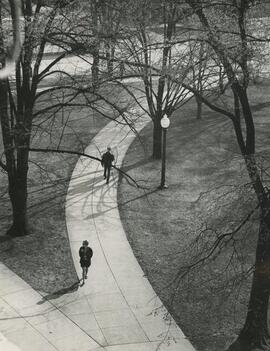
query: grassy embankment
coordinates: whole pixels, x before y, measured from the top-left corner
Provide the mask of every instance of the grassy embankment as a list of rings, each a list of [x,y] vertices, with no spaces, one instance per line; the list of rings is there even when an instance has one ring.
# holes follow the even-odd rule
[[[225,349],[236,336],[244,321],[250,286],[251,274],[247,272],[254,262],[255,247],[258,224],[258,212],[254,213],[237,235],[224,246],[219,254],[209,261],[203,263],[182,280],[175,279],[180,268],[201,252],[200,257],[204,256],[217,235],[235,229],[254,207],[255,199],[235,139],[230,120],[204,107],[203,120],[195,120],[196,108],[193,100],[172,116],[172,123],[168,131],[167,148],[167,181],[169,188],[163,191],[156,190],[160,180],[160,162],[151,160],[152,126],[148,125],[130,147],[123,165],[130,173],[145,189],[139,190],[131,186],[124,180],[120,181],[119,190],[119,200],[121,216],[130,243],[144,271],[156,291],[186,334],[200,351],[215,351]],[[269,139],[270,131],[269,108],[269,86],[253,86],[250,90],[250,98],[252,103],[257,132],[257,147],[264,170],[269,166]]]

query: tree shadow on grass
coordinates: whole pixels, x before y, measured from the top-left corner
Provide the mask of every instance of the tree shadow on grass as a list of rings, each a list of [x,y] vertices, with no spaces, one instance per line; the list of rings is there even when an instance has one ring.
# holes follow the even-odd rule
[[[110,207],[105,209],[105,210],[91,213],[91,214],[83,218],[87,220],[100,217],[100,216],[105,214],[108,213],[114,209],[118,208],[123,207],[128,204],[132,202],[145,197],[147,198],[147,196],[159,191],[158,187],[153,189],[147,192],[144,192],[143,194],[125,201],[124,202],[120,202],[114,203]],[[100,202],[101,204],[103,201],[101,197]],[[108,206],[109,205],[105,206],[108,207]],[[104,198],[104,193],[103,196]]]
[[[5,236],[7,235],[3,236],[0,236],[0,244],[8,241],[12,241],[12,238],[9,236]]]
[[[253,112],[257,112],[265,108],[270,106],[270,102],[268,101],[260,103],[259,103],[255,105],[252,105],[251,108]]]
[[[0,253],[5,253],[11,251],[13,251],[12,250],[14,246],[13,238],[5,234],[7,233],[4,230],[4,234],[0,236]]]
[[[77,291],[80,284],[80,281],[78,280],[70,286],[66,288],[63,288],[57,291],[47,295],[43,296],[41,301],[37,302],[38,305],[40,305],[48,301],[59,298],[59,297],[64,295],[70,293]]]

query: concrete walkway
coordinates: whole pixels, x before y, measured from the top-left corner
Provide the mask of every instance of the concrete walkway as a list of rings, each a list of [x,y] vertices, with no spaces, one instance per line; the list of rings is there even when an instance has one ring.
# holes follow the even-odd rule
[[[104,183],[102,166],[98,163],[82,156],[74,169],[67,196],[66,207],[66,220],[74,262],[79,276],[81,276],[78,253],[82,240],[87,239],[94,252],[93,260],[86,283],[79,291],[80,296],[77,305],[77,321],[84,330],[103,348],[108,351],[152,351],[156,350],[165,351],[194,351],[194,349],[185,337],[156,295],[133,254],[125,234],[120,218],[117,202],[117,192],[118,174],[114,169],[109,186]],[[111,146],[117,158],[117,166],[120,166],[127,150],[135,135],[128,126],[124,126],[112,121],[97,135],[85,151],[89,155],[100,157],[100,153],[106,150],[107,145]],[[149,120],[141,120],[136,123],[136,130],[140,131]]]
[[[0,263],[0,351],[74,351],[81,350],[85,351],[94,350],[99,350],[99,344],[87,333],[82,329],[76,319],[77,307],[80,302],[80,290],[73,294],[64,295],[54,299],[42,296],[42,294],[34,290],[19,277],[4,265]]]
[[[146,279],[131,250],[121,223],[117,203],[117,172],[113,171],[112,179],[109,185],[105,184],[99,163],[85,158],[80,158],[74,170],[67,195],[66,208],[66,218],[72,253],[78,274],[81,275],[78,257],[78,250],[83,239],[88,239],[94,251],[93,263],[90,270],[88,279],[83,287],[60,296],[46,295],[33,289],[12,271],[0,263],[0,350],[7,351],[152,351],[194,351],[194,349],[170,316]],[[117,156],[117,165],[120,166],[126,151],[135,136],[128,127],[111,122],[101,131],[86,150],[87,154],[100,156],[108,144],[112,145]],[[146,124],[147,119],[135,124],[138,131]]]

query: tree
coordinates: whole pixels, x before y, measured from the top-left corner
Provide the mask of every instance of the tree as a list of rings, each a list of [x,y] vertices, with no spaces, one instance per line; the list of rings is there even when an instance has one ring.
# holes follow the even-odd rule
[[[160,122],[164,114],[170,115],[186,101],[188,93],[183,87],[181,83],[184,77],[188,75],[192,64],[187,46],[183,45],[187,42],[186,35],[175,29],[177,22],[185,18],[185,11],[173,1],[165,2],[148,1],[142,0],[135,3],[130,1],[124,4],[116,0],[112,2],[99,2],[95,0],[84,7],[84,21],[79,24],[80,28],[85,28],[84,32],[89,34],[79,44],[80,36],[74,38],[78,47],[82,48],[82,53],[90,53],[94,59],[88,61],[91,67],[93,84],[95,88],[105,84],[111,84],[123,88],[132,99],[138,110],[149,115],[153,122],[153,157],[157,159],[161,158],[161,140],[162,130]],[[137,79],[143,83],[143,88],[130,85],[128,78]],[[108,74],[104,74],[102,65],[105,61]],[[162,20],[162,25],[156,24],[157,20]],[[152,13],[158,13],[160,17],[155,17]],[[203,74],[203,66],[199,72]],[[202,66],[205,60],[201,59]],[[173,75],[176,79],[171,79]]]
[[[41,82],[48,77],[52,77],[59,73],[66,74],[58,70],[51,70],[66,56],[66,52],[60,52],[57,57],[50,62],[47,67],[41,68],[42,59],[45,51],[46,46],[52,39],[50,35],[54,28],[54,21],[58,22],[58,27],[64,18],[58,16],[60,10],[65,5],[60,1],[50,7],[44,7],[41,1],[37,1],[36,6],[31,0],[25,0],[22,7],[24,22],[24,32],[25,38],[19,60],[16,65],[15,77],[1,80],[0,83],[0,100],[1,104],[0,117],[5,159],[0,165],[7,174],[10,200],[12,205],[13,223],[7,234],[13,236],[19,236],[27,234],[27,178],[28,172],[29,152],[31,141],[31,135],[33,131],[33,123],[36,113],[37,102],[44,94],[62,89],[66,89],[73,92],[71,95],[67,94],[65,103],[60,103],[56,102],[55,105],[45,109],[39,108],[39,114],[45,113],[46,111],[59,108],[65,104],[73,105],[75,97],[80,93],[77,87],[69,83],[39,91],[38,88]],[[7,47],[5,34],[2,30],[0,37],[1,59],[2,67],[5,63]],[[5,12],[2,6],[0,14],[5,15]],[[2,29],[4,18],[0,17]],[[13,11],[10,16],[15,20]]]
[[[77,35],[72,37],[73,45],[75,50],[82,55],[85,54],[91,54],[92,60],[88,62],[91,64],[92,82],[93,87],[97,89],[101,80],[113,74],[113,68],[116,43],[120,35],[122,24],[125,20],[127,3],[117,0],[110,1],[92,0],[87,2],[82,2],[79,13],[80,21],[74,29],[74,34],[77,33]],[[70,21],[73,23],[76,23],[75,18]]]
[[[120,35],[122,25],[125,20],[126,8],[126,4],[118,0],[110,1],[106,0],[101,2],[101,30],[103,34],[104,40],[104,46],[107,65],[107,72],[109,76],[112,76],[114,68],[113,65],[113,60],[115,55],[115,51],[117,42]]]
[[[212,72],[209,71],[208,62],[208,48],[205,42],[201,41],[194,41],[190,39],[188,42],[190,53],[190,61],[191,59],[190,68],[191,71],[190,76],[190,83],[193,87],[198,93],[195,97],[197,106],[197,113],[196,117],[198,120],[201,119],[202,113],[202,107],[203,103],[199,96],[202,95],[203,91],[208,88],[208,80],[206,79],[206,75],[210,76]]]
[[[125,37],[118,40],[118,50],[115,54],[117,61],[125,65],[125,75],[120,74],[120,77],[115,77],[114,82],[122,86],[133,99],[138,108],[149,116],[153,123],[153,158],[157,159],[161,158],[161,142],[162,130],[160,122],[164,114],[171,116],[174,110],[180,107],[187,97],[187,92],[182,86],[181,82],[188,73],[189,69],[188,53],[186,48],[181,47],[181,34],[177,33],[176,24],[183,15],[174,1],[162,2],[162,4],[149,2],[143,0],[130,7],[129,12],[129,16],[131,23],[127,29]],[[131,89],[128,82],[121,79],[124,78],[137,78],[143,83],[143,87],[139,86]],[[157,8],[162,15],[162,25],[157,24],[151,16]],[[187,40],[182,38],[182,44]],[[178,79],[171,79],[173,77]]]
[[[93,111],[97,111],[99,115],[115,120],[119,115],[123,117],[118,123],[129,123],[124,114],[127,102],[121,101],[121,93],[118,89],[108,95],[109,88],[104,84],[97,92],[85,70],[77,75],[76,68],[72,73],[65,68],[67,62],[62,63],[68,56],[76,54],[81,63],[89,60],[85,55],[85,43],[93,43],[93,32],[87,27],[82,27],[84,22],[78,24],[78,18],[85,19],[85,14],[80,3],[72,3],[64,1],[54,1],[47,2],[26,0],[23,4],[23,21],[25,38],[19,60],[16,65],[15,75],[10,78],[0,81],[0,98],[1,104],[0,117],[4,150],[4,159],[0,164],[1,168],[7,173],[9,193],[12,206],[13,223],[7,234],[14,236],[19,236],[27,234],[27,209],[28,183],[27,185],[30,157],[30,152],[38,152],[38,148],[32,145],[33,137],[37,132],[49,134],[53,138],[58,112],[63,111],[62,122],[64,129],[68,123],[68,117],[64,113],[64,109],[86,107]],[[8,31],[0,34],[2,64],[5,65]],[[59,136],[59,140],[52,145],[47,146],[55,153],[64,153],[61,149],[62,132]],[[45,54],[52,51],[55,53],[53,59],[45,60]],[[81,154],[73,150],[66,150],[68,154]],[[40,148],[44,153],[45,147],[40,140]],[[118,104],[114,103],[117,94]],[[16,13],[11,13],[14,20]],[[50,100],[44,103],[44,98]],[[1,14],[6,13],[3,8]],[[82,28],[87,29],[83,33]]]
[[[262,6],[263,2],[240,0],[222,1],[218,2],[185,0],[203,28],[204,41],[211,47],[213,55],[222,66],[226,77],[225,83],[228,82],[233,98],[234,106],[228,108],[217,104],[216,100],[210,99],[192,87],[184,84],[185,87],[191,91],[209,107],[215,111],[222,114],[231,120],[239,148],[256,197],[257,205],[260,210],[260,224],[258,236],[254,271],[247,314],[245,323],[237,339],[228,350],[233,351],[269,350],[270,340],[267,315],[270,289],[270,277],[269,273],[270,255],[270,201],[269,192],[261,175],[256,152],[256,132],[248,95],[248,88],[250,81],[249,63],[252,57],[253,44],[267,39],[260,37],[258,32],[251,31],[249,19],[253,9]],[[215,254],[220,247],[220,243],[227,239],[225,235],[221,235],[214,243],[210,255]],[[199,28],[194,27],[194,32]]]

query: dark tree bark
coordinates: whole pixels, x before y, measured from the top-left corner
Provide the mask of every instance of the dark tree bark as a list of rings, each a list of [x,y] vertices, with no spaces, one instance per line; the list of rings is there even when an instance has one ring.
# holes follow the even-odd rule
[[[100,60],[99,56],[100,52],[99,53],[100,45],[98,35],[98,28],[99,22],[98,17],[99,13],[98,9],[99,5],[99,0],[95,0],[91,2],[91,6],[92,24],[93,28],[92,29],[94,37],[95,38],[92,50],[93,63],[91,68],[92,74],[92,83],[93,89],[98,89],[99,83],[99,70]]]
[[[98,47],[95,47],[93,51],[93,62],[91,70],[92,70],[92,85],[94,89],[97,89],[99,85],[99,65],[100,61],[99,56],[99,51]]]
[[[160,118],[156,118],[153,122],[153,159],[159,159],[161,158],[162,150],[162,130],[160,122]]]
[[[9,115],[8,108],[8,95],[7,82],[3,80],[0,84],[0,116],[6,162],[6,169],[8,177],[8,184],[9,194],[12,206],[12,216],[13,222],[11,227],[6,234],[13,236],[21,236],[27,234],[27,220],[26,216],[27,204],[27,182],[28,160],[28,151],[17,149],[17,158],[14,141],[15,140],[14,135],[15,128],[12,128],[13,122]],[[17,146],[24,146],[24,141],[19,134],[16,138],[18,143]]]
[[[262,210],[256,254],[256,260],[248,308],[245,324],[236,341],[229,347],[228,351],[253,351],[257,350],[268,351],[270,348],[270,338],[268,326],[268,309],[270,285],[270,279],[269,275],[270,267],[270,224],[269,203],[268,200]]]
[[[196,96],[197,111],[196,115],[196,119],[199,120],[202,118],[202,100],[197,97]]]
[[[27,175],[28,151],[17,151],[17,156],[15,147],[16,143],[20,143],[21,138],[18,134],[16,137],[16,132],[20,132],[16,128],[16,117],[14,114],[13,108],[10,100],[8,80],[6,79],[0,81],[0,118],[3,142],[5,158],[5,170],[8,176],[8,187],[10,199],[12,207],[12,224],[7,233],[12,236],[22,236],[26,234],[27,230],[26,218],[27,200]],[[3,66],[5,62],[4,42],[3,36],[1,36],[0,40],[2,63]],[[2,24],[2,19],[0,14],[0,19]]]
[[[9,194],[12,206],[13,222],[6,234],[14,237],[19,236],[23,236],[27,234],[27,176],[27,172],[24,174],[18,173],[14,178],[10,180],[9,185]]]

